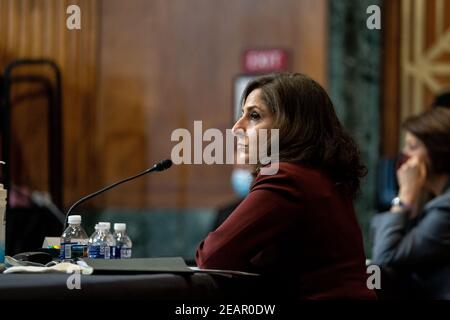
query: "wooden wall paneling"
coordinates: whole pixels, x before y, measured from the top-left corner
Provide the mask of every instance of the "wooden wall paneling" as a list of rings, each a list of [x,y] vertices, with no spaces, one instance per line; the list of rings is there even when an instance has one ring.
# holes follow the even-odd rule
[[[450,42],[450,20],[447,13],[450,8],[450,2],[445,0],[394,0],[385,2],[384,52],[383,119],[383,139],[382,150],[384,155],[393,155],[397,153],[402,144],[400,125],[408,116],[419,113],[429,108],[436,95],[444,91],[450,90]]]
[[[412,114],[416,114],[428,108],[433,100],[435,95],[450,88],[450,82],[440,75],[450,73],[450,24],[446,16],[450,5],[448,1],[442,0],[401,0],[401,18],[404,23],[402,29],[401,47],[402,57],[400,68],[402,89],[401,94],[401,121]]]
[[[103,165],[99,174],[104,184],[134,173],[161,159],[168,157],[175,143],[170,141],[170,134],[174,129],[182,127],[193,131],[193,120],[203,120],[203,130],[212,127],[222,129],[231,128],[232,88],[232,79],[241,72],[241,55],[245,49],[275,47],[284,48],[291,52],[292,71],[306,72],[324,85],[326,77],[326,29],[327,1],[298,0],[230,1],[214,1],[196,0],[187,2],[178,0],[132,1],[124,12],[122,1],[109,0],[103,2],[102,11],[99,105],[97,112],[99,145],[103,148]],[[101,206],[136,207],[205,207],[216,206],[232,197],[229,179],[232,166],[185,165],[175,167],[164,173],[144,178],[103,196]]]
[[[98,46],[99,0],[62,1],[56,0],[0,0],[0,69],[13,60],[23,58],[53,58],[61,68],[63,85],[63,102],[64,154],[65,170],[64,175],[65,207],[94,187],[98,186],[96,175],[92,173],[96,167],[97,155],[92,137],[95,137],[95,105]],[[22,92],[29,92],[30,88],[22,86],[14,89],[13,98],[19,101],[14,107],[13,124],[13,153],[15,169],[13,173],[13,182],[33,189],[44,190],[48,188],[45,152],[46,144],[45,122],[46,122],[44,106],[46,102],[43,98],[28,100],[17,97]],[[66,9],[69,4],[78,4],[82,10],[82,30],[67,30],[66,25]],[[41,73],[45,75],[50,73],[39,68],[21,68],[18,73],[25,74],[31,71]]]
[[[249,48],[277,47],[287,49],[291,54],[291,70],[307,73],[326,86],[326,29],[327,1],[301,0],[226,1],[136,0],[125,3],[117,0],[40,0],[0,0],[0,68],[14,59],[26,57],[48,57],[56,60],[62,69],[64,114],[64,186],[66,206],[90,191],[146,168],[158,160],[168,157],[175,143],[170,141],[170,134],[174,129],[182,127],[192,130],[193,120],[203,120],[204,130],[211,127],[222,129],[231,128],[232,79],[241,72],[242,51]],[[188,165],[175,167],[163,174],[142,178],[90,203],[105,207],[202,207],[215,206],[232,197],[229,180],[231,166]],[[26,102],[16,108],[13,122],[17,168],[15,182],[39,189],[46,189],[45,160],[42,156],[45,145],[45,132],[40,132],[44,100]],[[70,31],[65,27],[66,9],[69,4],[78,4],[82,11],[82,30]],[[14,94],[17,99],[22,89],[28,92],[28,88],[18,88]],[[35,111],[30,111],[26,103],[32,103]]]

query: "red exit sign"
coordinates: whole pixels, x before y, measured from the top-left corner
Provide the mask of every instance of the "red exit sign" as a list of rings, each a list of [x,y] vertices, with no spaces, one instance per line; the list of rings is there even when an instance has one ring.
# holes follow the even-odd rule
[[[244,71],[251,73],[268,72],[272,72],[283,71],[287,69],[288,55],[286,51],[279,49],[254,49],[245,51],[244,56]]]

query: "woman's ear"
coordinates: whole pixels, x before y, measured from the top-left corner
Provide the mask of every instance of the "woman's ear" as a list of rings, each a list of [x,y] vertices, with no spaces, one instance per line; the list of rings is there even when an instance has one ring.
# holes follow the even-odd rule
[[[422,168],[423,172],[425,178],[427,178],[429,174],[433,171],[432,166],[431,160],[430,160],[428,156],[424,156],[426,157],[421,157],[419,158],[419,162]]]

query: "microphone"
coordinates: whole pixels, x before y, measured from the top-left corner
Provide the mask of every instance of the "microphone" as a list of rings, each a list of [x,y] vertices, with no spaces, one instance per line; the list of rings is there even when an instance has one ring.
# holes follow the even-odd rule
[[[112,184],[99,190],[84,197],[80,199],[71,206],[67,212],[65,216],[64,224],[63,229],[63,233],[66,228],[67,221],[68,217],[73,210],[82,203],[96,196],[117,186],[124,183],[144,175],[153,172],[160,172],[168,169],[172,166],[172,162],[169,158],[161,161],[157,163],[152,167],[140,173]]]

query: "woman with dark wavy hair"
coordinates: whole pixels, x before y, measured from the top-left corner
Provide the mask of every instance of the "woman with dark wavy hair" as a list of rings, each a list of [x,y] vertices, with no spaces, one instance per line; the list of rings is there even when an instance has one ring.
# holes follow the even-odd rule
[[[407,161],[402,164],[397,172],[399,191],[397,196],[393,199],[390,211],[376,215],[372,220],[373,238],[372,262],[381,267],[385,277],[381,281],[389,285],[381,288],[380,297],[385,298],[405,297],[443,299],[450,300],[450,109],[438,106],[423,113],[410,117],[402,124],[406,132],[403,153]]]
[[[331,100],[319,84],[303,74],[277,74],[262,77],[250,83],[244,92],[242,102],[242,115],[233,128],[238,137],[238,156],[249,159],[249,142],[252,135],[263,129],[279,129],[278,171],[272,175],[262,175],[259,171],[248,195],[226,220],[199,245],[196,256],[197,265],[201,268],[238,270],[261,274],[277,297],[285,296],[303,299],[375,299],[375,293],[367,288],[367,278],[362,236],[355,214],[352,201],[360,188],[360,180],[366,173],[366,169],[361,163],[358,150],[353,140],[344,131],[335,113]],[[263,163],[256,166],[264,168]]]

